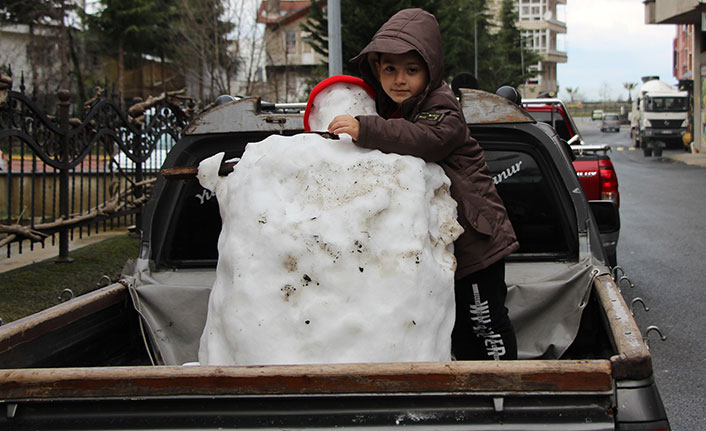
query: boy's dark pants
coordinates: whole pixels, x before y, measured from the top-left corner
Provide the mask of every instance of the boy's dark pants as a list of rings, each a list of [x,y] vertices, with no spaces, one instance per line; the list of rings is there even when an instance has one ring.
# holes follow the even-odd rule
[[[507,294],[507,287],[505,283],[505,263],[503,259],[487,267],[455,282],[456,314],[456,321],[452,334],[452,350],[456,360],[504,360],[517,359],[517,346],[514,329],[508,315],[508,311],[505,305],[505,301]]]

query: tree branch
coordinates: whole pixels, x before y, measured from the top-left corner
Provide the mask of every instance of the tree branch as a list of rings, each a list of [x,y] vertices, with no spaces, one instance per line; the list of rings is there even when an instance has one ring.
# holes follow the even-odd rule
[[[138,198],[128,199],[124,199],[125,196],[134,195],[135,188],[145,186],[150,187],[157,180],[153,178],[136,183],[122,191],[118,190],[114,191],[110,199],[98,206],[83,213],[72,215],[69,219],[60,218],[51,222],[39,224],[32,227],[20,225],[19,222],[12,225],[4,225],[0,224],[0,233],[8,233],[9,235],[0,241],[0,247],[17,240],[23,240],[27,239],[33,242],[40,242],[51,234],[46,232],[62,227],[69,227],[103,216],[110,216],[115,214],[126,207],[133,208],[137,207],[145,203],[149,198],[149,190],[146,190],[144,194]]]

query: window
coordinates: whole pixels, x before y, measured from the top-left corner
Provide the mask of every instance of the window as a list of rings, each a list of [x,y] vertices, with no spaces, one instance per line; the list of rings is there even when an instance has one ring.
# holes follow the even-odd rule
[[[171,266],[195,266],[185,262],[200,262],[206,266],[214,264],[218,257],[217,243],[221,228],[221,220],[217,200],[214,194],[203,188],[196,179],[185,180],[185,187],[180,196],[174,213],[176,218],[172,220],[170,242],[167,248],[170,252],[166,262]]]
[[[296,48],[297,40],[297,36],[296,32],[288,31],[289,32],[285,32],[285,48],[287,53],[295,52]]]
[[[547,0],[520,0],[519,2],[520,20],[529,21],[533,21],[544,20],[544,15],[548,8],[548,4]]]
[[[565,207],[561,205],[560,199],[556,192],[556,185],[551,184],[549,176],[531,153],[520,150],[496,150],[492,148],[485,148],[485,154],[490,173],[506,208],[520,245],[519,254],[569,255],[572,250],[571,244],[574,240],[570,238]]]
[[[573,135],[570,130],[560,113],[556,112],[546,111],[531,111],[530,114],[535,120],[543,122],[552,126],[563,140],[568,141]]]
[[[645,110],[649,112],[684,112],[688,110],[687,101],[686,97],[652,97],[646,96],[645,99],[646,106]]]

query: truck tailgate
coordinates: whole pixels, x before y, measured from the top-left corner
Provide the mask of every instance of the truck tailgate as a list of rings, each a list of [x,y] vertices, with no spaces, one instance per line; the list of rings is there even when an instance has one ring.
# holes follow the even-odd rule
[[[612,391],[611,365],[609,360],[517,361],[509,362],[475,361],[399,363],[375,363],[215,367],[211,366],[182,366],[71,368],[0,370],[0,393],[3,399],[16,399],[173,396],[190,395],[330,394],[371,393],[480,392],[502,394],[537,392],[580,392],[603,393]]]
[[[329,429],[343,427],[366,429],[384,429],[402,425],[418,429],[613,430],[611,363],[605,359],[584,361],[547,361],[349,364],[229,367],[127,367],[0,370],[0,404],[6,404],[7,415],[0,417],[0,425],[10,425],[14,429],[50,428],[58,429],[104,429],[224,428],[253,429]]]

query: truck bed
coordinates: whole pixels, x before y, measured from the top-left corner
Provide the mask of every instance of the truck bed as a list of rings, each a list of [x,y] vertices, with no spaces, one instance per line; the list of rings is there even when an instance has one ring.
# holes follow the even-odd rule
[[[567,429],[567,424],[582,423],[582,430],[613,429],[614,378],[642,379],[650,376],[649,354],[613,281],[607,276],[598,276],[593,285],[596,303],[609,303],[614,311],[599,317],[609,320],[614,330],[610,337],[617,350],[614,356],[598,359],[523,360],[502,362],[484,361],[286,365],[262,366],[158,366],[129,364],[148,360],[137,334],[106,339],[96,332],[96,338],[83,341],[108,355],[94,360],[116,360],[105,347],[120,344],[137,355],[122,357],[127,363],[114,366],[76,366],[60,353],[77,348],[61,334],[68,325],[82,326],[88,322],[105,322],[101,330],[126,328],[126,320],[135,320],[126,286],[118,283],[0,328],[0,380],[0,404],[5,404],[7,414],[0,417],[0,424],[12,424],[13,429],[33,429],[50,425],[55,429],[75,429],[78,416],[85,429],[191,427],[199,428],[228,427],[299,429],[345,423],[372,428],[405,424],[423,429],[455,429],[464,422],[464,429],[488,429],[492,424],[503,423],[503,429]],[[45,367],[8,369],[20,351],[29,357],[46,351],[45,340],[56,340],[56,363],[43,363]],[[128,308],[115,319],[105,319],[122,307]],[[80,356],[74,362],[85,362]]]
[[[389,392],[478,391],[509,392],[534,391],[604,391],[610,389],[610,377],[637,379],[649,377],[651,370],[650,356],[625,302],[609,276],[603,275],[596,278],[593,287],[596,300],[602,305],[590,311],[609,310],[598,317],[609,320],[612,333],[607,335],[617,351],[609,358],[545,360],[524,360],[508,362],[478,361],[458,361],[438,363],[317,364],[311,365],[227,367],[185,366],[143,366],[148,360],[137,324],[137,317],[130,305],[127,287],[117,283],[24,319],[0,327],[0,393],[5,398],[33,398],[113,396],[183,395],[196,394],[305,393],[353,393],[375,391]],[[85,348],[79,350],[95,356],[89,361],[78,355],[72,358],[66,353],[76,348],[74,341],[63,333],[72,325],[93,327],[93,337],[84,333],[81,337],[84,344],[96,346],[93,353]],[[106,347],[112,345],[127,346],[132,355],[122,354],[122,364]],[[46,340],[54,340],[54,361],[49,362],[46,357]],[[127,328],[135,333],[124,333],[117,339],[104,336]],[[181,380],[189,382],[190,386],[175,384]],[[32,362],[41,352],[42,361]],[[88,325],[93,322],[102,322],[102,326]],[[585,342],[580,333],[576,342]],[[275,385],[263,377],[279,382]]]

